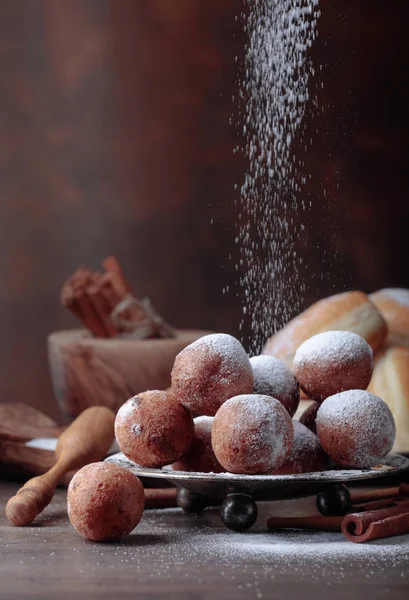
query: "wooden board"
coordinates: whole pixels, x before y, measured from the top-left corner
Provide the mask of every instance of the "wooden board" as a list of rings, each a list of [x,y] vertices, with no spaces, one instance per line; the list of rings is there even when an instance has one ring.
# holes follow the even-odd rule
[[[313,600],[344,600],[348,599],[401,600],[409,596],[409,535],[364,545],[351,544],[339,533],[303,532],[267,533],[266,519],[271,516],[301,515],[314,510],[314,497],[292,502],[268,502],[261,506],[256,524],[249,532],[242,534],[229,533],[220,522],[217,510],[206,510],[200,516],[186,514],[180,509],[146,510],[141,522],[133,533],[121,543],[97,544],[85,541],[71,528],[66,515],[66,496],[64,490],[58,490],[52,503],[32,527],[15,528],[8,524],[4,512],[5,501],[18,490],[16,485],[0,484],[0,535],[3,551],[0,565],[1,599],[24,598],[47,600],[72,597],[90,600],[134,599],[165,600],[256,600],[260,599]]]
[[[22,442],[41,437],[58,437],[65,428],[60,426],[53,420],[49,417],[36,409],[26,404],[20,403],[4,403],[0,405],[0,441],[5,440],[18,442]]]

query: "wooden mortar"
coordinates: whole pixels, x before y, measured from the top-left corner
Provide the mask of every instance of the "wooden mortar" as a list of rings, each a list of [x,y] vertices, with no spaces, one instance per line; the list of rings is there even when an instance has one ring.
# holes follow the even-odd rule
[[[96,338],[88,330],[68,330],[51,333],[48,337],[48,347],[49,367],[55,396],[64,415],[74,418],[89,406],[100,405],[106,406],[116,412],[127,399],[140,392],[151,389],[167,389],[170,384],[170,375],[175,357],[183,348],[209,332],[197,330],[176,330],[176,337],[167,339],[150,339],[138,340],[128,337]]]

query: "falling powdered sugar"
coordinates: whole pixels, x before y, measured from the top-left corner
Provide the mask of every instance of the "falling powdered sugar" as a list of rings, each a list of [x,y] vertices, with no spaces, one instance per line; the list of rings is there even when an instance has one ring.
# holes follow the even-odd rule
[[[293,144],[301,142],[303,134],[302,123],[309,99],[308,82],[314,71],[307,53],[316,35],[316,25],[319,17],[318,0],[248,0],[248,14],[246,18],[246,30],[248,37],[245,60],[245,69],[240,96],[244,105],[241,120],[248,166],[241,192],[238,218],[240,227],[236,241],[240,246],[240,270],[245,271],[239,282],[244,294],[241,329],[246,319],[251,319],[251,352],[258,354],[267,337],[282,327],[300,308],[305,283],[299,281],[298,271],[302,268],[302,261],[295,249],[295,242],[304,234],[300,212],[308,208],[299,195],[305,179],[302,175],[302,160],[295,157]]]

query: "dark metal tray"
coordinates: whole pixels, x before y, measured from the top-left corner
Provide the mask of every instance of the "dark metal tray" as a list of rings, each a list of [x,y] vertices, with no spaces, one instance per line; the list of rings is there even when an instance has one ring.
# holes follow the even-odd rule
[[[239,475],[228,473],[209,473],[174,471],[169,466],[161,469],[144,468],[127,459],[121,452],[107,458],[106,461],[127,468],[140,478],[161,479],[178,487],[178,504],[188,512],[200,512],[205,506],[221,504],[221,517],[226,526],[232,529],[244,531],[254,523],[257,516],[256,500],[269,500],[289,498],[318,494],[326,494],[328,498],[339,498],[348,494],[345,483],[364,482],[368,480],[399,475],[409,468],[409,458],[398,454],[390,454],[377,466],[367,469],[337,469],[321,472],[287,475]]]

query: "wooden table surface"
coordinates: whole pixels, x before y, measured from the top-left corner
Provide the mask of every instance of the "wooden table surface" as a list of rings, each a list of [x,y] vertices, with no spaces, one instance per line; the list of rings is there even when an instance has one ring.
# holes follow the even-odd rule
[[[205,511],[201,516],[188,515],[179,509],[148,510],[134,533],[121,544],[97,544],[84,541],[71,528],[66,515],[64,490],[58,490],[55,499],[33,526],[25,528],[15,528],[9,525],[4,515],[4,507],[7,500],[18,489],[16,484],[1,482],[0,490],[0,598],[67,598],[70,591],[75,599],[160,598],[184,600],[209,599],[215,600],[276,598],[281,600],[340,599],[403,600],[409,598],[409,535],[363,545],[348,542],[338,533],[298,532],[266,533],[265,518],[271,514],[308,513],[313,505],[312,499],[262,504],[257,524],[250,532],[238,534],[227,531],[221,523],[216,510]]]

